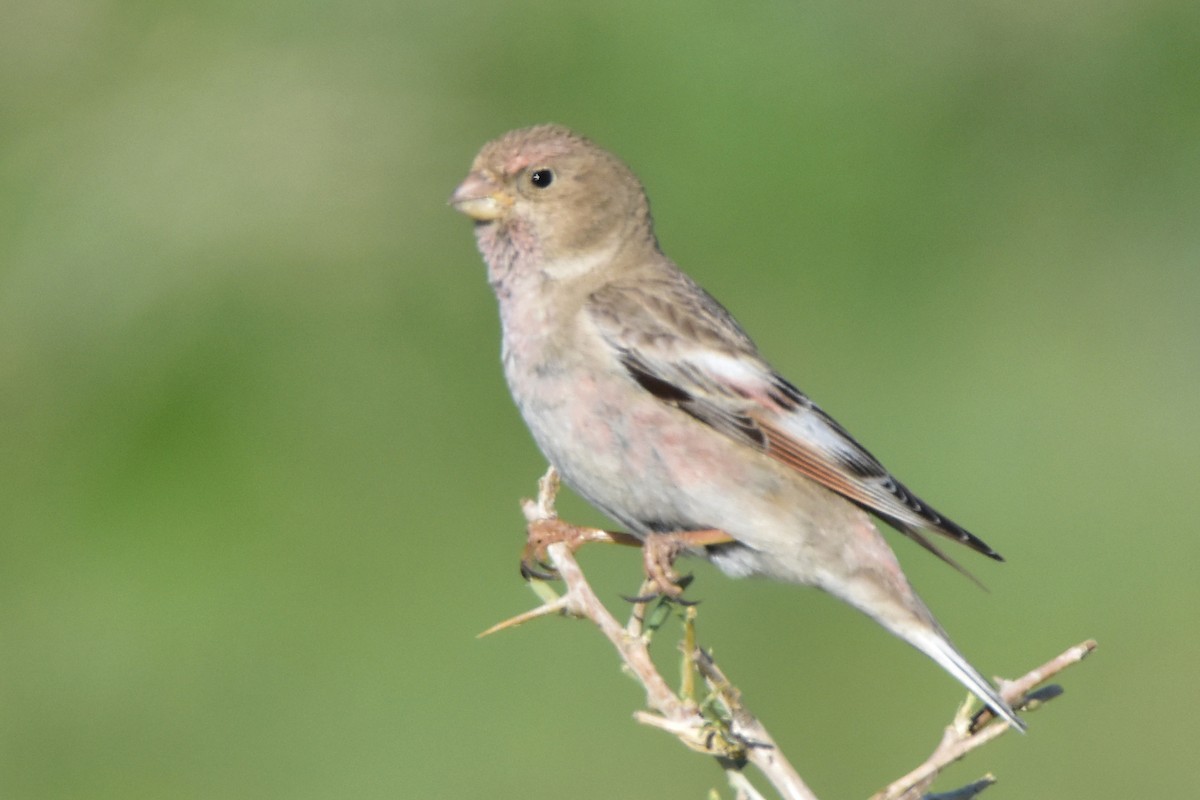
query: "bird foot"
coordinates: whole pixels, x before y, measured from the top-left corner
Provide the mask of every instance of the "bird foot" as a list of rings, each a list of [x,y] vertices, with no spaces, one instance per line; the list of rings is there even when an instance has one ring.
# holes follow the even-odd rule
[[[731,543],[735,541],[729,534],[717,529],[696,530],[649,534],[642,545],[644,570],[646,575],[643,596],[633,599],[637,603],[659,596],[665,597],[687,605],[695,604],[681,600],[682,593],[692,579],[691,575],[680,576],[674,569],[674,561],[686,551],[710,545]]]
[[[558,580],[559,574],[547,560],[547,548],[553,543],[565,543],[573,553],[585,544],[595,542],[636,546],[641,546],[641,541],[629,534],[585,527],[571,524],[555,517],[530,520],[527,526],[527,541],[522,553],[520,564],[520,573],[525,580]]]

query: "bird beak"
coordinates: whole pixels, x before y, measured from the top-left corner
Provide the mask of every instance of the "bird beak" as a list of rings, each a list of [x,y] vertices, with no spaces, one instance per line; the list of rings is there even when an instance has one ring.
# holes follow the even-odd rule
[[[513,197],[499,188],[496,183],[489,175],[473,171],[456,189],[449,199],[449,204],[456,210],[478,221],[491,221],[499,218],[505,214],[514,202]]]

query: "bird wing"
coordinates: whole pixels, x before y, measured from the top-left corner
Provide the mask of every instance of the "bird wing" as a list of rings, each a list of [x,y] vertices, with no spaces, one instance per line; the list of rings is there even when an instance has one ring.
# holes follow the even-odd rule
[[[935,511],[893,477],[881,463],[833,419],[762,359],[752,341],[719,303],[680,272],[662,279],[610,284],[590,295],[585,311],[626,372],[643,389],[717,431],[780,462],[873,513],[969,577],[965,570],[943,553],[923,534],[928,530],[950,538],[999,561],[1003,558],[983,541]]]

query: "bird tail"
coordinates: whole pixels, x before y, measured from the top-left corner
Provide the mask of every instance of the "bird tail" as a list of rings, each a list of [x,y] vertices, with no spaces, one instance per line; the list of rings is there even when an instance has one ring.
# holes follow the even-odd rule
[[[1027,726],[987,680],[980,675],[937,628],[923,628],[918,631],[908,631],[901,637],[931,658],[954,677],[1014,729],[1022,733],[1026,732]]]

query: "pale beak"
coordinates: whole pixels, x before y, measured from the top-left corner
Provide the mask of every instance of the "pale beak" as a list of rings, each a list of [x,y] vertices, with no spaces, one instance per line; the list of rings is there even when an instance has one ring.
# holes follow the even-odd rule
[[[478,221],[492,221],[504,215],[513,204],[513,197],[502,190],[488,175],[473,171],[456,189],[449,199],[449,204],[456,210]]]

